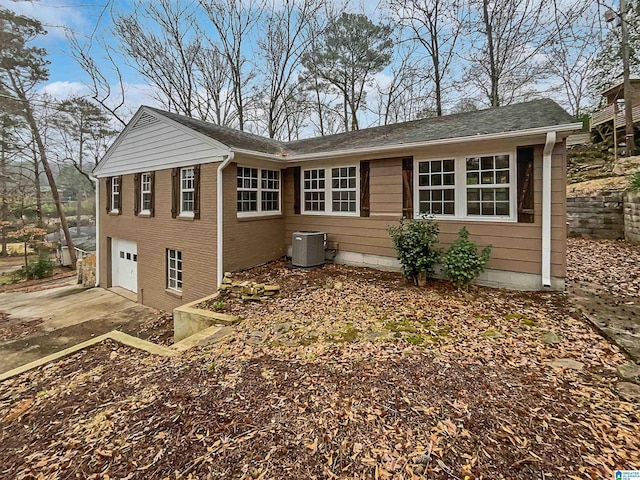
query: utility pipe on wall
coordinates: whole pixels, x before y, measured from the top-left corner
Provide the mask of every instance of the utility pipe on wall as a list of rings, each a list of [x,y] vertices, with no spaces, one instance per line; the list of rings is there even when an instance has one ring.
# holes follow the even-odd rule
[[[557,140],[557,136],[556,132],[549,132],[546,136],[546,140],[543,152],[542,193],[542,276],[542,287],[551,287],[551,202],[552,189],[551,185],[552,181],[552,152]]]
[[[216,286],[219,287],[221,285],[224,273],[223,264],[223,228],[224,216],[223,201],[223,171],[234,158],[234,153],[230,152],[226,157],[226,159],[218,166],[217,171],[216,197],[217,215],[216,219],[217,223],[217,253],[216,257],[217,267]]]

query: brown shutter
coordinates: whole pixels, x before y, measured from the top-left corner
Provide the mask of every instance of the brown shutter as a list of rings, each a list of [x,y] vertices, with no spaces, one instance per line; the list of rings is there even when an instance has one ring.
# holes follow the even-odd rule
[[[370,215],[370,161],[360,161],[360,217],[369,217]]]
[[[517,198],[518,222],[523,223],[534,223],[535,219],[534,204],[534,151],[533,147],[519,147],[517,150]]]
[[[109,177],[106,180],[106,212],[109,213],[112,209],[112,179],[113,178]]]
[[[155,172],[150,172],[150,185],[151,189],[150,210],[150,216],[152,217],[154,216],[155,206]]]
[[[118,215],[122,215],[124,208],[123,186],[123,176],[119,176],[119,201],[120,203],[118,211]]]
[[[172,218],[176,218],[178,216],[180,204],[180,168],[172,168],[172,184],[171,199],[172,197],[171,210]]]
[[[402,214],[404,218],[412,219],[414,211],[413,206],[413,158],[405,158],[402,162],[402,174],[403,190],[402,188],[403,207]]]
[[[293,170],[294,194],[294,214],[300,214],[301,210],[301,167],[294,167]]]
[[[136,216],[140,213],[141,198],[140,175],[139,173],[135,173],[133,179],[134,177],[134,215]]]
[[[200,165],[195,165],[194,168],[194,219],[200,219]]]

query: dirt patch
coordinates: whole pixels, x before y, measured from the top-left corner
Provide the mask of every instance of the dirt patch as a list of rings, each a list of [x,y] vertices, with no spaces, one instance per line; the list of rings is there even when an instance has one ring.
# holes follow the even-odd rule
[[[12,291],[19,292],[30,292],[39,291],[47,289],[60,287],[60,281],[68,281],[76,276],[76,272],[67,267],[55,267],[53,276],[41,279],[24,280],[12,284],[0,285],[0,293]]]
[[[43,322],[41,319],[26,321],[20,319],[12,318],[7,314],[3,312],[0,312],[0,343],[18,339],[32,335],[40,330],[40,326]]]

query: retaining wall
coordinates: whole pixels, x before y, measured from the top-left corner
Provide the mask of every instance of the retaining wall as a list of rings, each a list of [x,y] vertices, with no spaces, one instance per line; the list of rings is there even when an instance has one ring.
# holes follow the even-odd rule
[[[624,238],[631,243],[640,244],[640,192],[626,192],[624,199]]]
[[[567,199],[567,220],[569,225],[568,232],[569,236],[582,236],[597,239],[625,239],[625,218],[623,204],[623,193],[619,191],[604,191],[588,197],[576,197]],[[640,202],[636,211],[636,215],[640,215]]]

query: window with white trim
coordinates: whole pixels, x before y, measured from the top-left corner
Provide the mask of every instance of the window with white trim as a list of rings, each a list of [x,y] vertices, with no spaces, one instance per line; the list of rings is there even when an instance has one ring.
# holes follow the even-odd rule
[[[113,177],[111,180],[111,211],[119,211],[120,207],[120,177]]]
[[[266,213],[276,214],[280,213],[281,182],[279,170],[262,169],[238,166],[237,169],[237,212],[241,215],[246,215]]]
[[[424,215],[455,215],[455,159],[447,159],[445,160],[438,160],[422,161],[418,163],[418,213]]]
[[[183,282],[182,279],[182,251],[171,249],[167,249],[167,288],[178,292],[182,291]]]
[[[510,215],[510,180],[511,180],[509,155],[495,155],[466,158],[466,208],[468,216],[493,216],[506,217]]]
[[[342,215],[358,214],[358,170],[355,165],[334,167],[307,169],[303,171],[302,184],[302,197],[303,213],[326,213]]]
[[[180,214],[193,214],[194,210],[195,186],[195,170],[192,166],[188,168],[182,168],[180,172]]]
[[[152,196],[151,187],[151,173],[142,173],[140,181],[140,188],[141,202],[140,204],[142,212],[150,212],[151,208],[151,194]]]

